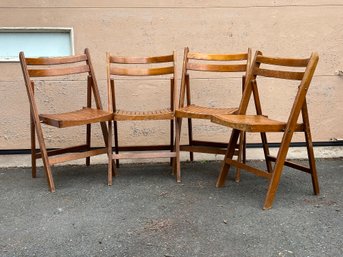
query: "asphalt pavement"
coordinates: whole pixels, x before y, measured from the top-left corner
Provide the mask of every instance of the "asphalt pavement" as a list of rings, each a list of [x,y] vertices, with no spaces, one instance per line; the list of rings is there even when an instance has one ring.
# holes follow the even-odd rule
[[[106,165],[78,166],[61,166],[53,168],[56,187],[56,193],[50,193],[42,169],[39,167],[38,178],[32,179],[30,168],[0,168],[0,256],[109,256],[148,257],[237,256],[277,257],[300,256],[320,257],[327,256],[338,257],[343,255],[343,158],[340,159],[319,159],[317,163],[321,193],[318,197],[313,195],[310,176],[305,173],[285,168],[272,210],[263,211],[262,207],[267,188],[267,180],[242,171],[241,182],[237,184],[233,179],[234,170],[230,170],[230,176],[224,188],[217,189],[215,185],[221,163],[217,161],[187,162],[181,164],[183,183],[176,183],[171,173],[171,168],[167,163],[153,164],[125,164],[120,167],[118,176],[114,178],[112,187],[107,186]],[[253,161],[258,167],[264,164],[259,161]]]

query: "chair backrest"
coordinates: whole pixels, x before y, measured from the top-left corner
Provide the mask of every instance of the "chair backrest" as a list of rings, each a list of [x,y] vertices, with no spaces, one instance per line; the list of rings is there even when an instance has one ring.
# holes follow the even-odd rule
[[[300,112],[306,103],[306,95],[318,62],[319,58],[317,53],[312,53],[310,58],[304,59],[281,58],[277,57],[268,57],[263,55],[260,51],[256,51],[251,67],[247,75],[245,83],[246,86],[242,97],[238,112],[238,114],[246,114],[247,109],[250,99],[252,93],[253,95],[257,114],[262,114],[261,106],[258,92],[257,81],[258,77],[265,77],[285,80],[300,81],[297,92],[288,119],[288,124],[290,128],[295,128]],[[269,68],[272,66],[276,68]],[[283,67],[281,70],[279,66]]]
[[[244,82],[246,74],[249,68],[251,61],[251,51],[250,47],[246,53],[226,54],[211,54],[203,53],[189,52],[189,48],[187,46],[184,50],[184,55],[182,75],[181,86],[180,94],[179,107],[183,107],[184,105],[186,91],[189,98],[190,96],[189,71],[202,72],[220,72],[218,73],[227,72],[237,72],[244,73],[243,78],[244,76],[243,82]]]
[[[46,79],[50,77],[63,76],[78,74],[87,73],[88,83],[88,88],[87,92],[88,96],[87,102],[91,102],[91,90],[95,98],[95,104],[98,109],[102,109],[102,106],[99,93],[98,87],[90,57],[89,50],[85,48],[84,54],[71,56],[59,57],[51,57],[29,58],[25,58],[24,52],[20,52],[19,57],[30,102],[32,106],[33,105],[37,108],[35,103],[34,96],[34,81],[37,77],[39,80]]]
[[[170,79],[171,80],[170,93],[170,107],[173,112],[175,108],[175,100],[176,102],[175,93],[177,88],[176,67],[176,53],[174,52],[170,55],[161,56],[143,57],[129,57],[117,56],[107,53],[107,70],[108,92],[108,107],[112,106],[112,111],[116,110],[115,88],[114,83],[115,78],[119,76],[121,77],[142,76],[149,77],[153,76],[172,75]]]

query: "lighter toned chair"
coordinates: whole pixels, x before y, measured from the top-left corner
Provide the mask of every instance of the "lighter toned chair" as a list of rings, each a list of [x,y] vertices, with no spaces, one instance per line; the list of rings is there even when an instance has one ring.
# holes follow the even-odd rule
[[[225,157],[222,169],[217,181],[217,187],[223,186],[231,165],[238,167],[261,177],[269,179],[269,185],[263,208],[267,209],[271,208],[278,186],[284,165],[307,173],[311,175],[314,194],[319,195],[319,187],[312,142],[306,98],[309,87],[319,59],[317,53],[313,53],[309,59],[296,59],[269,57],[262,55],[260,51],[256,52],[251,68],[246,78],[245,85],[246,85],[237,115],[216,115],[212,118],[212,122],[226,126],[233,129]],[[263,114],[259,96],[257,82],[262,77],[295,81],[300,81],[294,101],[287,120],[282,121],[269,118]],[[262,170],[234,160],[232,159],[236,143],[241,131],[246,132],[261,133],[263,139],[262,143],[265,151],[265,158],[267,166],[267,170]],[[307,148],[309,163],[308,167],[299,164],[286,159],[289,148],[294,132],[300,132],[304,133]],[[282,138],[279,150],[276,157],[270,155],[265,132],[282,133]],[[247,115],[246,112],[252,94],[253,94],[257,115]],[[280,69],[280,66],[291,68],[291,71],[285,71],[286,68]],[[277,84],[269,79],[267,82],[272,85]],[[267,80],[262,80],[258,87],[260,88],[263,83]],[[301,113],[302,122],[297,122]],[[281,90],[288,90],[285,87]],[[269,99],[273,99],[272,95]],[[272,162],[276,163],[272,166]]]
[[[245,77],[251,61],[251,48],[246,53],[226,54],[212,54],[189,52],[189,48],[184,48],[184,56],[182,77],[179,102],[179,106],[175,113],[175,114],[180,126],[179,131],[181,134],[181,127],[182,119],[186,118],[188,122],[188,144],[184,145],[180,145],[180,150],[190,152],[190,160],[193,161],[193,152],[220,154],[224,154],[228,143],[220,142],[215,142],[202,140],[197,140],[193,139],[193,125],[192,120],[197,119],[210,120],[213,115],[220,114],[235,114],[239,107],[214,107],[204,106],[192,103],[191,92],[194,94],[200,90],[194,84],[191,90],[190,75],[196,73],[212,73],[214,78],[209,79],[208,88],[212,87],[213,79],[217,77],[218,73],[237,73],[242,75],[242,85],[234,85],[230,84],[223,87],[223,95],[229,97],[233,97],[228,94],[224,94],[231,88],[240,86],[243,90]],[[236,148],[237,148],[236,154],[239,160],[245,162],[245,134],[241,132],[240,141]],[[237,168],[237,175],[240,172]],[[236,177],[239,181],[239,175]]]
[[[136,158],[171,158],[171,160],[175,160],[173,170],[178,179],[180,176],[180,164],[178,147],[174,145],[174,115],[176,98],[175,94],[177,86],[176,71],[176,57],[175,53],[164,56],[142,57],[124,57],[112,55],[107,52],[107,73],[109,104],[112,108],[114,116],[114,140],[115,152],[112,157],[117,163],[117,168],[119,159]],[[170,80],[170,87],[165,90],[166,94],[159,97],[169,100],[169,105],[157,110],[149,111],[137,110],[131,111],[120,108],[117,104],[117,97],[115,87],[116,82],[120,79],[123,85],[129,81],[132,82],[132,77],[150,79]],[[153,120],[160,120],[170,122],[170,145],[143,145],[119,146],[118,126],[120,122],[137,121],[150,121]],[[148,89],[143,92],[147,104],[152,97]],[[133,101],[130,95],[125,95],[125,102]],[[109,179],[108,184],[112,185],[112,177],[109,172]],[[121,153],[123,151],[126,153]]]
[[[90,165],[90,157],[101,154],[108,154],[110,157],[112,153],[112,140],[110,136],[108,137],[106,122],[110,123],[114,114],[103,110],[98,88],[88,49],[85,49],[84,54],[64,57],[46,58],[25,58],[23,51],[19,55],[30,105],[31,129],[32,177],[36,177],[36,159],[42,158],[47,178],[50,191],[54,193],[55,187],[51,167],[55,164],[78,159],[86,158],[86,165]],[[87,88],[85,87],[87,94],[87,106],[76,111],[53,114],[40,114],[35,98],[35,81],[44,82],[48,82],[49,77],[58,77],[63,83],[63,85],[68,85],[68,80],[61,79],[60,76],[66,76],[76,74],[86,74]],[[47,150],[43,134],[42,123],[51,126],[58,128],[62,128],[78,126],[86,126],[86,143],[80,145],[48,151]],[[100,123],[106,147],[98,149],[91,150],[91,123]],[[112,172],[112,161],[109,157],[108,172]],[[40,152],[36,153],[36,134],[40,148]],[[92,95],[94,96],[95,107],[91,107]]]

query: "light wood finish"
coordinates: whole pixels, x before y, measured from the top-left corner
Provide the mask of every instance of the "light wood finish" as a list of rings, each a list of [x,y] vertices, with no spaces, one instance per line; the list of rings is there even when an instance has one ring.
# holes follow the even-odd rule
[[[160,109],[162,110],[148,111],[132,111],[116,110],[114,114],[114,119],[115,121],[126,120],[169,120],[173,119],[174,114],[172,110],[170,109]]]
[[[307,107],[306,100],[306,96],[315,70],[319,59],[317,53],[313,53],[309,59],[302,59],[278,58],[264,56],[261,52],[257,51],[250,70],[247,75],[245,83],[246,86],[243,94],[237,115],[217,115],[212,117],[212,122],[233,128],[221,171],[217,181],[217,188],[224,185],[230,166],[232,165],[269,179],[269,185],[264,204],[263,209],[267,209],[271,208],[278,186],[284,165],[311,174],[314,194],[319,195],[319,186],[316,168]],[[292,80],[296,79],[301,81],[287,121],[272,120],[263,115],[259,96],[257,88],[257,79],[261,76]],[[264,150],[267,167],[266,171],[252,167],[242,163],[232,160],[236,144],[237,144],[239,134],[242,132],[260,132]],[[307,147],[309,163],[309,168],[287,160],[286,159],[287,154],[294,132],[303,132],[305,135],[305,139]],[[278,153],[276,157],[270,155],[266,138],[266,132],[278,132],[283,134],[281,144]],[[305,71],[295,72],[288,72],[276,70],[271,70],[267,72],[260,68],[261,64],[302,68]],[[246,112],[252,94],[253,94],[255,105],[257,115],[247,115]],[[301,112],[302,123],[297,123]],[[275,162],[273,168],[270,162]]]
[[[192,52],[191,53],[187,47],[184,50],[184,55],[182,76],[178,109],[174,112],[176,117],[181,123],[183,118],[186,118],[188,122],[188,145],[182,145],[180,149],[183,151],[188,151],[190,154],[190,160],[194,161],[194,152],[220,154],[224,154],[227,146],[219,145],[209,141],[197,141],[193,139],[193,126],[192,119],[201,119],[210,120],[213,115],[236,114],[238,110],[238,107],[213,107],[203,106],[192,103],[191,92],[197,91],[195,86],[191,91],[191,85],[190,81],[191,73],[195,73],[216,72],[220,73],[225,72],[238,72],[242,74],[242,85],[235,85],[237,86],[241,86],[243,91],[244,83],[244,79],[251,62],[251,52],[250,48],[246,53],[228,54],[212,54]],[[242,139],[239,147],[238,159],[243,159],[245,162],[245,144],[243,138],[245,133],[242,133]]]
[[[113,113],[114,141],[115,152],[112,156],[116,163],[116,167],[119,167],[119,160],[126,158],[170,158],[173,165],[173,172],[176,176],[176,180],[180,183],[180,171],[179,148],[178,144],[174,144],[174,125],[177,132],[179,126],[174,121],[174,116],[176,101],[175,93],[177,88],[176,69],[175,63],[176,61],[176,55],[174,51],[173,55],[146,57],[129,57],[117,56],[107,53],[107,71],[108,93],[108,105]],[[166,97],[170,98],[170,104],[158,110],[148,111],[136,110],[138,111],[130,111],[122,109],[117,106],[115,81],[118,79],[125,80],[125,77],[131,77],[134,76],[147,76],[149,79],[152,76],[163,76],[160,78],[165,78],[170,79],[170,89],[166,88]],[[170,122],[170,145],[152,145],[123,147],[119,146],[119,139],[118,135],[119,123],[123,121],[147,121],[149,120],[164,120]],[[149,92],[146,92],[146,100],[149,101]],[[108,175],[110,185],[112,181],[111,174]],[[154,64],[153,68],[149,67],[148,64]],[[134,68],[130,67],[130,64],[135,64]],[[127,153],[119,153],[123,150],[127,151]],[[124,99],[129,102],[132,101],[128,98]],[[144,152],[139,154],[138,151]],[[144,151],[150,151],[148,153]]]
[[[28,70],[28,73],[30,77],[43,77],[58,76],[62,76],[76,74],[83,73],[91,71],[90,70],[88,65],[84,65],[80,66],[64,68],[42,69],[32,69]]]
[[[110,71],[111,75],[126,76],[147,76],[160,75],[164,75],[173,73],[174,68],[172,67],[152,68],[148,69],[144,69],[124,68],[120,68],[112,67]]]
[[[184,107],[184,108],[176,110],[175,113],[176,116],[182,118],[190,118],[201,119],[205,119],[210,120],[213,115],[228,114],[235,114],[238,110],[238,108],[222,108],[206,107],[193,104],[189,105]]]
[[[71,112],[55,114],[43,114],[39,115],[40,119],[42,122],[55,127],[62,128],[74,126],[84,125],[98,122],[102,122],[107,121],[112,119],[113,115],[112,113],[103,110],[97,109],[88,108],[84,108],[79,110]]]
[[[44,168],[48,182],[49,188],[51,192],[55,192],[55,187],[51,168],[54,164],[82,158],[86,158],[86,164],[89,165],[90,161],[89,157],[107,153],[110,161],[109,162],[108,169],[112,170],[112,140],[109,140],[106,121],[111,122],[114,113],[103,110],[97,84],[88,49],[85,49],[84,54],[80,55],[62,57],[42,58],[25,58],[24,53],[20,52],[19,56],[28,96],[30,105],[31,135],[32,173],[32,177],[36,177],[36,159],[41,158],[43,159]],[[87,87],[84,89],[87,90],[87,107],[74,111],[62,113],[49,114],[39,113],[34,94],[34,77],[41,77],[65,76],[74,74],[85,74],[87,81]],[[59,128],[86,125],[86,144],[58,149],[51,151],[47,151],[41,123]],[[104,140],[106,147],[94,150],[90,150],[91,132],[90,124],[100,122]],[[40,152],[36,153],[35,138],[36,134],[40,148]],[[91,103],[92,93],[96,107],[91,109]],[[57,66],[63,64],[63,69]],[[39,65],[38,69],[33,66]],[[74,66],[67,67],[69,64]]]
[[[142,64],[161,63],[172,62],[175,60],[174,59],[173,55],[160,56],[150,57],[131,57],[115,56],[111,55],[110,58],[110,63],[129,64]]]
[[[216,115],[212,117],[211,121],[215,123],[236,129],[247,132],[284,132],[286,128],[288,123],[270,119],[265,116],[261,115]],[[298,124],[294,131],[303,131],[303,124]]]
[[[51,57],[31,58],[26,58],[26,64],[29,65],[51,65],[68,64],[81,62],[87,60],[87,55],[85,54],[82,54],[78,55],[61,57]]]
[[[188,63],[187,66],[187,70],[199,71],[216,72],[242,72],[246,71],[247,67],[248,66],[244,64],[238,65],[222,65],[208,64]]]

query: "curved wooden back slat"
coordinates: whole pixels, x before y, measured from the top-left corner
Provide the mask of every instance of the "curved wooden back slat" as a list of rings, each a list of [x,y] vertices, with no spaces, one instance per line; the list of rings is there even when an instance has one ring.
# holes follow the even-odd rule
[[[110,75],[127,76],[151,76],[158,75],[173,74],[174,72],[174,67],[170,66],[172,67],[152,68],[147,69],[129,68],[125,68],[111,67],[110,70]]]
[[[196,53],[188,53],[187,56],[188,59],[204,60],[213,61],[232,61],[247,60],[248,56],[248,54],[247,53],[231,54],[214,54]]]
[[[283,71],[275,70],[263,69],[259,68],[255,68],[254,70],[254,74],[257,75],[267,77],[271,77],[283,79],[294,80],[302,80],[304,75],[304,72]]]
[[[87,55],[83,54],[81,55],[70,56],[62,57],[54,57],[34,58],[26,58],[26,61],[27,65],[49,65],[68,64],[75,63],[85,61],[87,60]]]
[[[174,56],[172,55],[166,55],[166,56],[146,57],[132,57],[114,56],[110,56],[110,63],[130,64],[145,64],[154,63],[173,62],[174,60]]]
[[[188,63],[187,64],[187,70],[199,71],[216,72],[245,72],[247,68],[247,66],[246,64],[234,65],[222,65],[208,64]]]
[[[42,69],[30,69],[28,70],[28,74],[32,77],[39,77],[58,76],[69,75],[83,73],[91,71],[88,65],[83,65],[81,66],[72,67],[64,68]]]
[[[310,59],[299,59],[285,58],[281,58],[269,57],[258,55],[256,58],[256,62],[258,63],[262,63],[266,64],[283,66],[296,67],[306,67]]]

